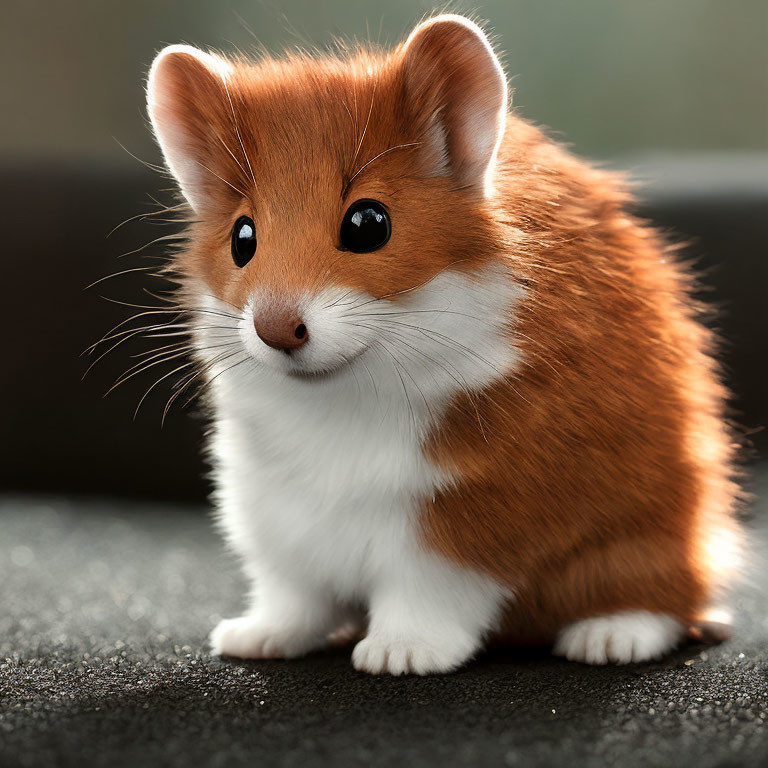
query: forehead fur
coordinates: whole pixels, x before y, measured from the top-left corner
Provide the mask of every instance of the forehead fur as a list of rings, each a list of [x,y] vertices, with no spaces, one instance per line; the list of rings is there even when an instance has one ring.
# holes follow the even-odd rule
[[[239,189],[255,193],[259,197],[280,197],[283,204],[297,200],[297,190],[303,190],[300,199],[307,200],[319,185],[327,193],[343,196],[351,182],[366,173],[365,164],[382,152],[392,155],[401,150],[407,155],[410,147],[397,145],[417,143],[416,129],[403,110],[402,83],[397,76],[396,54],[386,57],[360,51],[346,58],[315,58],[294,54],[282,60],[267,59],[257,62],[235,61],[228,80],[228,97],[223,123],[220,114],[208,116],[210,124],[219,124],[218,160],[230,174],[226,179]],[[376,169],[380,174],[388,164],[378,163]],[[206,105],[207,109],[219,110],[218,105]]]

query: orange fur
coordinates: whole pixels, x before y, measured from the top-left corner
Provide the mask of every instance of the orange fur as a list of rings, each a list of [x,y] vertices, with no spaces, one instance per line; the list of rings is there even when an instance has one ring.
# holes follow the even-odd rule
[[[358,51],[345,58],[289,56],[283,60],[235,61],[227,91],[192,62],[177,61],[181,101],[205,157],[208,209],[201,210],[177,266],[187,278],[201,278],[218,297],[240,308],[256,284],[286,294],[338,284],[385,296],[417,286],[447,268],[470,272],[487,262],[503,261],[527,291],[508,333],[524,359],[521,369],[476,397],[457,396],[425,449],[460,480],[424,506],[422,531],[425,545],[512,586],[516,596],[498,637],[529,642],[550,641],[559,627],[577,618],[630,609],[661,611],[691,623],[712,600],[719,567],[710,545],[734,532],[733,439],[723,422],[725,394],[712,359],[713,336],[698,320],[701,309],[691,298],[692,278],[653,229],[626,212],[630,200],[619,177],[590,168],[515,114],[509,114],[494,178],[496,194],[488,200],[450,176],[429,175],[437,160],[430,137],[434,108],[433,69],[414,73],[402,46],[388,56]],[[383,200],[391,211],[393,230],[389,246],[362,259],[336,250],[339,222],[350,202],[363,197]],[[257,221],[260,257],[245,271],[233,266],[228,247],[232,221],[245,212]],[[473,85],[459,80],[452,83],[457,93]]]
[[[691,277],[652,229],[626,214],[627,197],[617,179],[584,166],[529,127],[513,122],[502,151],[503,209],[497,216],[509,227],[516,273],[530,291],[512,332],[527,365],[509,384],[497,385],[474,405],[459,401],[430,446],[436,460],[458,468],[465,482],[428,505],[424,527],[426,540],[445,554],[516,584],[516,598],[500,635],[549,641],[560,626],[578,618],[632,609],[663,612],[694,623],[711,601],[729,555],[717,547],[730,547],[737,530],[732,515],[737,489],[733,482],[734,441],[723,421],[724,392],[710,354],[714,338],[695,317],[703,310],[691,298]],[[483,422],[488,440],[477,429],[477,418]]]

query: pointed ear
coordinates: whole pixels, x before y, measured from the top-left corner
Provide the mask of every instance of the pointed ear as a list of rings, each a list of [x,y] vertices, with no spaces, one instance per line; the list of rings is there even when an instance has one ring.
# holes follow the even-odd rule
[[[403,61],[406,93],[410,114],[417,121],[425,146],[427,161],[436,175],[453,175],[461,185],[476,188],[483,196],[490,194],[495,159],[504,130],[507,110],[507,87],[505,75],[483,31],[472,21],[457,15],[440,15],[417,26],[405,43]]]
[[[152,64],[147,83],[147,101],[148,113],[157,139],[169,169],[178,182],[182,192],[194,210],[198,213],[204,206],[212,174],[203,167],[211,162],[212,138],[219,132],[224,110],[228,109],[226,83],[230,68],[229,64],[219,57],[186,45],[171,45],[162,50]]]

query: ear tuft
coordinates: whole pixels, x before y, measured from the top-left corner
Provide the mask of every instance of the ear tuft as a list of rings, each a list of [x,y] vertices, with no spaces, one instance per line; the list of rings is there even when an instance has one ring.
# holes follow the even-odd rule
[[[187,45],[172,45],[163,49],[154,60],[147,80],[147,109],[154,131],[169,169],[178,182],[182,192],[194,210],[199,212],[205,202],[206,172],[203,166],[210,151],[210,135],[215,132],[226,102],[226,82],[231,66],[222,58]]]
[[[507,85],[503,70],[486,36],[477,24],[462,16],[449,14],[435,17],[417,26],[406,41],[403,51],[403,61],[405,84],[411,115],[416,119],[425,143],[434,175],[451,173],[461,185],[476,188],[485,196],[491,195],[493,172],[499,145],[503,136],[507,111]]]

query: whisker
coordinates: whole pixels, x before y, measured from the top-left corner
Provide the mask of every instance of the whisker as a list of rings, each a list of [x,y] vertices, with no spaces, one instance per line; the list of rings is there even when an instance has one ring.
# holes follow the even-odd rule
[[[235,356],[238,352],[233,352],[226,357],[216,360],[187,379],[187,381],[174,393],[166,404],[163,414],[162,423],[164,422],[166,415],[173,403],[191,384],[195,379],[209,371],[214,365],[225,362]],[[250,358],[246,352],[239,361],[217,373],[196,392],[191,395],[182,406],[186,408],[196,397],[200,397],[210,386],[215,379],[245,362]]]
[[[237,306],[230,303],[219,297],[208,294],[199,294],[198,298],[209,298],[224,304],[226,304],[239,312],[241,310]]]
[[[180,341],[164,345],[160,347],[131,355],[131,358],[136,359],[144,358],[145,359],[151,359],[151,356],[164,350],[189,348],[192,346],[190,342],[186,341]],[[158,338],[156,337],[146,337],[149,338]],[[180,334],[183,335],[188,336],[188,334]]]
[[[113,140],[131,157],[138,162],[151,170],[162,175],[169,176],[168,172],[165,167],[150,163],[143,160],[128,150],[117,138],[113,136]]]
[[[233,102],[226,77],[224,77],[223,82],[230,108],[234,128],[247,165],[250,172],[251,180],[256,188],[256,181],[252,166],[244,145],[244,143],[238,126]]]
[[[133,321],[145,316],[156,314],[155,312],[141,312],[123,320],[114,326],[100,339],[85,349],[80,355],[91,354],[99,345],[119,336],[133,331],[151,328],[151,326],[144,326],[140,329],[128,328],[116,334],[117,329]],[[179,312],[178,314],[179,318],[183,314]]]
[[[361,356],[359,360],[361,364],[364,368],[368,375],[372,383],[373,388],[375,396],[376,396],[377,404],[380,403],[380,398],[378,388],[375,379],[372,374],[369,368]]]
[[[502,371],[493,363],[480,355],[475,351],[467,347],[456,340],[449,337],[436,331],[418,326],[411,326],[411,327],[428,336],[433,335],[433,340],[457,351],[464,353],[466,357],[471,357],[482,363],[490,368],[503,380],[508,384],[517,395],[527,403],[532,404],[513,385],[511,377]],[[395,321],[383,321],[385,322],[406,325]]]
[[[378,317],[397,316],[426,313],[443,315],[447,314],[460,316],[490,325],[496,325],[496,319],[484,318],[453,310],[443,309],[419,309],[417,310],[400,310],[396,311],[392,310],[366,313],[347,313],[347,316]]]
[[[438,337],[432,339],[438,341],[442,340],[445,345],[451,344],[457,349],[465,352],[473,357],[477,360],[487,365],[498,374],[506,379],[506,375],[501,371],[490,361],[480,355],[474,350],[467,347],[456,340],[431,328],[404,323],[400,321],[389,320],[383,322],[387,324],[392,324],[409,328],[417,331],[430,337]]]
[[[233,331],[234,333],[229,335],[229,338],[239,338],[239,332],[234,328],[227,326],[201,326],[194,324],[187,327],[177,332],[165,333],[159,333],[147,332],[145,338],[149,339],[170,338],[180,336],[192,337],[193,332],[204,330],[220,330]],[[212,335],[214,340],[219,340],[227,336],[220,334]]]
[[[161,377],[150,386],[139,401],[134,412],[134,421],[143,403],[151,392],[163,381],[189,365],[183,365],[175,369],[169,373]],[[176,391],[171,397],[164,408],[161,420],[161,429],[164,424],[169,408],[179,391]],[[229,353],[223,353],[219,356],[229,354],[229,357],[233,356],[237,351]],[[191,361],[191,364],[200,364],[196,361]],[[225,355],[224,359],[228,359]]]
[[[206,328],[232,330],[236,331],[238,326],[199,326],[195,324],[179,323],[175,322],[187,314],[193,316],[197,314],[205,316],[210,314],[216,317],[223,317],[227,319],[237,319],[226,315],[206,310],[178,309],[164,309],[138,313],[118,323],[111,329],[102,338],[85,349],[82,354],[91,354],[101,344],[124,335],[135,332],[174,329],[185,329]],[[164,321],[151,325],[146,325],[139,328],[130,328],[117,332],[117,329],[130,322],[149,315],[162,315],[164,314],[175,315],[168,321]]]
[[[350,289],[350,290],[346,292],[340,297],[331,303],[324,306],[323,309],[325,310],[330,309],[337,305],[341,302],[347,297],[351,294],[355,292],[354,289]]]
[[[407,387],[400,371],[401,367],[396,357],[389,349],[385,343],[383,338],[380,337],[377,341],[390,357],[392,361],[395,371],[401,383],[410,415],[413,428],[414,434],[418,436],[418,428],[412,403],[408,394]]]
[[[452,374],[446,366],[446,364],[441,364],[422,350],[404,340],[404,333],[390,330],[389,328],[388,333],[394,334],[399,341],[411,349],[417,361],[421,358],[425,358],[434,364],[442,368],[454,381],[458,385],[463,389],[467,389],[467,383],[465,379],[459,375],[454,366],[452,366],[454,373]],[[381,330],[367,326],[363,326],[372,330]]]
[[[190,361],[179,366],[170,372],[162,376],[153,383],[139,401],[133,415],[133,419],[135,420],[143,402],[153,389],[163,381],[183,369],[196,364],[196,361]]]
[[[130,217],[122,221],[110,230],[105,239],[110,238],[114,233],[125,225],[136,220],[142,220],[169,212],[170,211],[181,209],[188,207],[186,202],[171,206],[167,206],[159,202],[151,195],[148,197],[159,206],[161,210],[143,212]]]
[[[146,310],[150,310],[155,313],[199,313],[214,314],[231,319],[241,320],[239,316],[228,313],[218,310],[211,310],[206,308],[160,307],[148,305],[144,305],[126,302],[104,296],[99,297],[112,303],[131,308],[136,308]],[[150,311],[145,314],[150,314]]]
[[[81,380],[83,380],[98,363],[119,346],[130,339],[144,332],[144,329],[139,329],[126,335],[93,360],[84,373]],[[161,350],[156,349],[143,352],[132,356],[134,359],[139,358],[146,358],[141,362],[147,362],[148,359],[152,359]],[[190,337],[190,331],[184,330],[180,332],[168,334],[147,335],[146,338],[165,338],[175,336],[181,336]],[[189,341],[184,349],[188,351],[192,351],[199,348],[197,342]],[[181,341],[170,345],[166,345],[159,349],[166,349],[173,346],[178,347],[186,342]],[[236,333],[227,343],[234,344],[239,342],[239,337]],[[219,336],[214,339],[216,341],[225,341],[224,337]]]
[[[375,79],[373,82],[370,105],[366,121],[362,133],[358,142],[354,156],[349,168],[353,169],[356,163],[368,129],[372,113],[376,91],[377,82]],[[349,181],[345,185],[345,193],[349,186]]]
[[[407,148],[421,145],[424,142],[410,142],[393,146],[379,153],[365,163],[347,180],[344,193],[345,194],[348,189],[357,177],[374,162],[388,154],[398,149]]]
[[[422,358],[426,358],[446,372],[452,378],[467,397],[475,412],[481,434],[485,442],[488,443],[487,437],[480,414],[475,393],[470,388],[467,381],[457,370],[454,365],[450,367],[454,370],[454,374],[446,367],[448,363],[443,356],[444,365],[440,363],[420,349],[409,344],[403,338],[403,334],[397,334],[399,341],[413,350],[412,357],[418,361]]]
[[[239,195],[244,198],[247,197],[246,193],[236,187],[230,182],[225,179],[217,173],[201,162],[197,161],[199,165],[209,172],[221,181],[227,185]]]
[[[132,357],[142,357],[143,359],[125,372],[126,373],[156,358],[166,355],[168,350],[172,349],[178,352],[205,352],[214,349],[237,346],[238,344],[237,340],[232,340],[219,344],[213,344],[202,347],[195,342],[179,342],[162,347],[158,349],[148,351]]]
[[[139,329],[126,335],[93,360],[87,368],[83,375],[81,380],[84,380],[91,370],[105,357],[126,341],[142,333],[143,329]]]
[[[447,265],[429,278],[417,284],[405,289],[369,299],[356,304],[350,302],[351,310],[355,310],[372,303],[407,294],[427,286],[444,272],[457,264],[469,261],[469,259],[465,258],[456,260]]]
[[[146,357],[127,369],[121,376],[125,376],[133,371],[146,366],[143,370],[147,370],[150,366],[147,364],[153,361],[162,362],[171,360],[193,349],[193,345],[189,344],[183,345],[174,345],[174,351],[158,351]]]
[[[228,145],[221,136],[220,137],[217,132],[216,137],[232,158],[236,164],[243,174],[246,174],[246,170],[238,160]]]
[[[146,338],[154,338],[148,335],[154,332],[167,330],[172,331],[173,335],[188,334],[193,326],[188,326],[183,324],[169,323],[157,323],[157,324],[141,326],[137,328],[131,327],[104,337],[87,348],[84,353],[92,354],[100,344],[106,343],[112,340],[123,336],[130,337],[144,333],[148,334]],[[166,337],[172,334],[165,334]],[[156,337],[164,336],[161,334]]]
[[[156,238],[135,249],[119,254],[116,258],[121,259],[141,252],[155,244],[168,241],[184,239],[185,235],[181,233],[171,233]],[[165,257],[157,256],[154,259],[165,261]]]
[[[176,291],[172,289],[165,291],[153,291],[145,287],[142,287],[141,292],[156,300],[172,306],[174,302],[171,297],[175,295]]]
[[[98,279],[86,286],[83,290],[86,291],[107,280],[130,273],[141,271],[147,271],[155,268],[151,266],[144,266],[127,269],[107,275]]]
[[[402,332],[393,331],[389,328],[387,332],[394,335],[399,343],[403,344],[408,347],[411,351],[410,357],[419,362],[423,359],[427,359],[446,373],[458,386],[463,391],[467,394],[477,413],[478,422],[480,422],[480,417],[476,404],[473,400],[473,395],[467,382],[454,366],[449,364],[447,360],[441,356],[443,363],[439,362],[419,348],[411,344],[406,341]],[[369,325],[354,323],[353,325],[380,332],[381,328],[376,328]],[[481,422],[480,425],[481,431],[485,439],[485,434]],[[433,373],[432,378],[437,382]]]
[[[148,363],[143,367],[127,375],[127,371],[119,377],[116,381],[107,391],[104,396],[105,397],[111,393],[115,389],[130,379],[157,365],[168,362],[186,354],[186,352],[179,352],[165,357],[162,359]],[[194,360],[188,364],[195,364]]]

